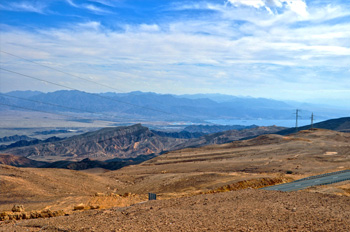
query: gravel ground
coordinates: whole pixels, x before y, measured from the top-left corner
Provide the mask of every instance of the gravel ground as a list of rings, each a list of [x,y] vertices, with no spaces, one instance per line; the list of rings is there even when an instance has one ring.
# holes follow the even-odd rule
[[[350,231],[350,197],[329,195],[319,193],[297,192],[289,193],[248,189],[248,190],[202,195],[166,200],[149,201],[124,208],[114,208],[106,210],[92,210],[61,217],[42,219],[37,219],[12,222],[0,225],[0,231],[79,231]]]

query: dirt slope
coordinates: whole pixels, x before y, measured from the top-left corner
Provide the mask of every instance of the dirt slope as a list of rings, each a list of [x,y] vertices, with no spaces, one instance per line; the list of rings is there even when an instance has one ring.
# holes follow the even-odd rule
[[[48,169],[26,168],[18,168],[4,165],[0,165],[0,190],[0,210],[10,210],[14,204],[24,204],[28,210],[35,209],[42,209],[49,205],[62,204],[63,208],[72,206],[75,202],[67,204],[63,204],[67,199],[80,198],[80,199],[91,196],[97,192],[111,192],[120,187],[116,182],[104,177],[76,171],[61,169]]]
[[[35,219],[0,225],[0,231],[76,231],[129,231],[251,231],[350,231],[350,198],[302,192],[286,193],[272,191],[252,190],[239,191],[166,200],[151,201],[125,208],[115,208],[107,210],[89,211],[77,214],[47,219]]]
[[[203,191],[213,189],[239,181],[267,177],[277,177],[283,174],[290,173],[286,176],[296,179],[307,176],[328,172],[346,169],[350,169],[350,134],[319,129],[298,132],[289,136],[271,135],[264,135],[250,140],[233,142],[221,145],[215,145],[198,148],[185,149],[167,153],[135,166],[126,167],[116,171],[110,172],[103,175],[126,183],[126,187],[119,191],[134,192],[138,193],[152,191],[160,193],[188,192]]]

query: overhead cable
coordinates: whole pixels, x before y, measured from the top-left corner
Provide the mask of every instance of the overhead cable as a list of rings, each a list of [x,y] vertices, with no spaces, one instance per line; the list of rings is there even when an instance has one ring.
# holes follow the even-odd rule
[[[184,117],[190,118],[187,116],[177,115],[172,113],[160,110],[147,107],[138,105],[131,103],[122,101],[109,97],[104,96],[94,93],[85,92],[83,93],[99,97],[100,98],[106,99],[117,102],[133,106],[149,110],[166,114],[170,115],[174,115]],[[72,90],[81,91],[81,90],[64,85],[49,81],[43,79],[28,75],[17,72],[7,69],[0,67],[0,69],[11,73],[26,77],[40,81],[41,81],[54,85]]]

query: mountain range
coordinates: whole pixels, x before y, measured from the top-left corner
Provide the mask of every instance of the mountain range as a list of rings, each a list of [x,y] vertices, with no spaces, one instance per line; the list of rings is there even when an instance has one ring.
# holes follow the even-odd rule
[[[90,93],[74,90],[62,90],[53,92],[45,93],[34,91],[15,91],[4,94],[0,94],[0,101],[6,104],[1,110],[14,109],[19,109],[10,106],[15,106],[28,109],[50,111],[48,112],[85,113],[89,114],[89,118],[97,119],[112,120],[124,118],[129,119],[161,120],[165,121],[184,120],[195,122],[195,121],[219,119],[293,119],[296,106],[296,104],[289,104],[284,102],[271,99],[261,98],[237,97],[228,95],[208,94],[186,95],[176,95],[139,92],[121,93]],[[318,119],[326,119],[344,116],[345,111],[340,109],[334,109],[331,106],[327,107],[309,104],[301,113],[308,117],[313,112],[316,114]]]

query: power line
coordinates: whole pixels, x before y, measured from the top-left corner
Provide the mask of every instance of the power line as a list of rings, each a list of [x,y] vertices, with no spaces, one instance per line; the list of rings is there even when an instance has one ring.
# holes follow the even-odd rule
[[[34,109],[32,108],[25,107],[13,105],[10,104],[0,103],[0,105],[2,105],[16,108],[23,109],[27,110],[40,112],[45,113],[57,115],[68,117],[80,119],[87,120],[93,120],[90,118],[82,117],[70,115],[64,114],[53,112],[46,111]],[[98,121],[108,121],[110,120],[95,120]],[[113,122],[113,121],[109,121],[111,122]]]
[[[107,88],[115,90],[119,92],[125,92],[125,91],[115,88],[111,86],[100,83],[96,81],[92,81],[92,80],[75,75],[57,68],[54,68],[47,65],[42,64],[15,54],[5,51],[0,50],[0,52],[26,61],[43,67],[71,76],[77,78],[81,80],[87,81],[91,83],[99,85]],[[155,109],[134,104],[126,102],[116,100],[111,98],[105,97],[106,98],[117,101],[122,103],[127,104],[146,109],[156,111],[162,113],[174,115],[186,118],[193,120],[197,120],[197,118],[195,118],[174,113],[167,112],[162,110]],[[80,91],[80,90],[57,84],[56,85],[58,86],[74,90],[76,90]],[[54,83],[47,81],[48,82],[46,83],[54,84]],[[128,94],[132,95],[137,96],[137,95],[130,93]],[[41,79],[39,80],[47,82],[46,81]],[[101,95],[97,95],[100,96],[101,98]]]
[[[127,102],[122,101],[112,98],[108,97],[93,93],[85,92],[84,93],[91,95],[96,96],[100,98],[106,99],[121,103],[137,107],[149,110],[166,114],[171,115],[173,115],[195,119],[187,116],[179,115],[172,113],[156,109],[154,109],[142,106]],[[49,81],[39,78],[24,74],[10,70],[0,67],[0,69],[11,73],[26,77],[40,81],[41,81],[54,85],[72,90],[81,91],[78,89],[74,88],[64,85]]]
[[[47,65],[42,64],[23,57],[21,56],[16,55],[12,53],[1,50],[0,51],[0,52],[26,61],[43,67],[71,76],[92,83],[111,89],[121,92],[126,92],[119,89],[88,79],[67,72],[60,69],[54,68]],[[123,103],[146,109],[163,113],[187,118],[193,120],[197,120],[197,118],[176,114],[156,109],[154,109],[147,107],[141,106],[134,104],[113,99],[112,98],[104,97],[113,100]],[[66,86],[54,83],[37,78],[35,79],[39,80],[62,87],[67,88],[72,90],[76,90],[80,91],[80,90],[72,88],[70,88]],[[97,96],[101,97],[103,96],[99,95]],[[137,95],[129,93],[132,95]]]
[[[98,82],[81,77],[77,75],[72,74],[62,70],[45,65],[31,60],[25,58],[8,52],[2,51],[0,49],[0,53],[1,52],[14,57],[19,58],[28,62],[30,62],[43,67],[68,75],[79,79],[105,87],[111,89],[121,92],[123,92],[122,90],[106,85]]]

